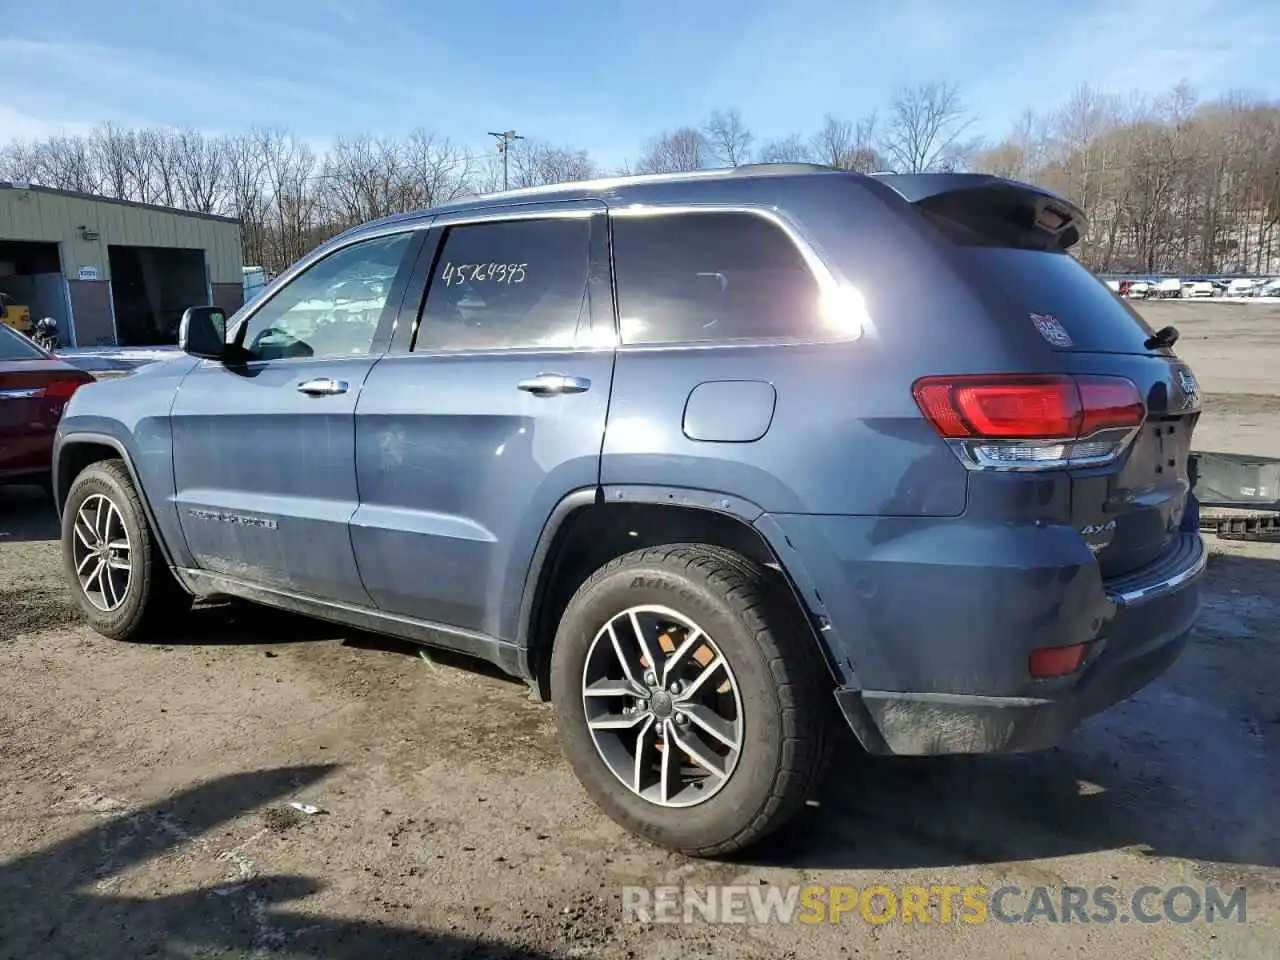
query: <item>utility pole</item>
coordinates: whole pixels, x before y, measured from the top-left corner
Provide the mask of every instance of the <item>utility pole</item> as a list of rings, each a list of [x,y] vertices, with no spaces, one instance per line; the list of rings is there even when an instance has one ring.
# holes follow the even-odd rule
[[[498,139],[498,150],[503,160],[503,190],[508,190],[508,158],[510,145],[513,141],[525,139],[513,130],[508,130],[504,132],[490,132],[488,134]]]

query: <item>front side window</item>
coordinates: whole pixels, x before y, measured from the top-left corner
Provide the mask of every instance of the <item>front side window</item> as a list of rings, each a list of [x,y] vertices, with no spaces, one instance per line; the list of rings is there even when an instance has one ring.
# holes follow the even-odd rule
[[[809,266],[789,236],[773,222],[754,214],[707,212],[636,217],[618,216],[613,221],[613,248],[622,341],[626,343],[828,337],[832,334],[820,321],[820,289]]]
[[[412,235],[406,233],[373,239],[348,246],[324,258],[293,279],[246,321],[241,342],[254,359],[334,358],[366,356],[370,353],[384,308]]]
[[[481,223],[448,228],[433,270],[414,347],[415,351],[494,349],[523,347],[572,348],[589,323],[588,285],[590,221],[584,217]]]

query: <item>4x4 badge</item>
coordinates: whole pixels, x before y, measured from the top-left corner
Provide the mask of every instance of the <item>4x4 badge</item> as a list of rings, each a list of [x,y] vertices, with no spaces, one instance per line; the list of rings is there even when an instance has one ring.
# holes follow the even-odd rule
[[[1062,348],[1069,348],[1073,346],[1073,341],[1067,331],[1056,317],[1047,314],[1029,313],[1031,320],[1042,337],[1052,346]]]
[[[1188,409],[1196,406],[1199,400],[1197,380],[1189,370],[1179,370],[1177,375],[1179,385],[1183,394],[1182,409]]]

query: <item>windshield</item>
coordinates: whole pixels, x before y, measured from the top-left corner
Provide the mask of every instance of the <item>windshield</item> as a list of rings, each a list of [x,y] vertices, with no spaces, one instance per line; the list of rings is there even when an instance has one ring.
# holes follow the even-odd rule
[[[0,361],[31,360],[45,359],[45,355],[28,340],[10,328],[0,324]]]

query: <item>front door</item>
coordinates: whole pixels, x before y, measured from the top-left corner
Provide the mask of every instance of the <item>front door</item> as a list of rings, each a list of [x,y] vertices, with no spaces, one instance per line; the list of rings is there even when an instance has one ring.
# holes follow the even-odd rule
[[[606,220],[601,203],[523,206],[517,213],[486,210],[485,222],[454,222],[432,231],[418,272],[430,278],[416,331],[375,364],[356,411],[357,473],[362,503],[352,522],[352,539],[362,578],[373,600],[383,611],[508,640],[535,542],[556,502],[569,491],[596,487],[612,375],[614,327],[608,269]]]
[[[358,502],[354,455],[354,411],[371,366],[386,347],[406,278],[421,235],[405,232],[344,245],[310,263],[237,323],[232,335],[248,352],[244,363],[201,362],[181,383],[171,413],[176,505],[188,548],[200,568],[254,584],[345,603],[368,605],[352,553],[348,524]]]

